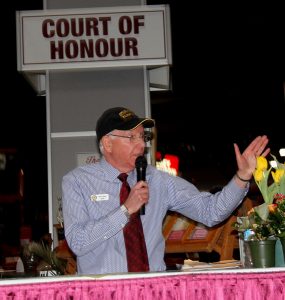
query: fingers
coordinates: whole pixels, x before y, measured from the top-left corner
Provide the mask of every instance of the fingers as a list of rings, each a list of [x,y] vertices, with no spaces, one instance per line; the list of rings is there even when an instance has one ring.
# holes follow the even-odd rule
[[[255,155],[255,156],[259,156],[263,154],[263,156],[267,151],[267,155],[269,153],[268,149],[263,153],[263,152],[265,148],[268,143],[268,139],[267,136],[261,136],[263,137],[258,137],[260,138],[256,140],[256,144],[254,146],[252,150]]]
[[[265,157],[270,153],[271,149],[269,148],[268,148],[260,155],[264,157]]]
[[[141,180],[141,181],[138,182],[135,187],[138,188],[144,188],[148,186],[146,181]]]
[[[235,154],[237,158],[240,156],[241,156],[241,154],[238,146],[235,142],[234,144],[234,148]]]
[[[256,157],[262,155],[262,156],[266,156],[270,151],[270,149],[266,149],[264,152],[264,150],[269,141],[266,135],[262,135],[264,136],[259,136],[254,139],[245,150],[243,153],[243,154],[247,156],[249,155],[253,155]]]
[[[148,184],[144,181],[140,181],[136,183],[131,190],[128,198],[125,203],[125,204],[128,209],[130,214],[131,214],[138,211],[142,205],[146,204],[148,201],[149,197],[149,193]]]
[[[270,149],[269,148],[265,149],[269,141],[266,135],[262,135],[264,136],[257,136],[248,146],[243,152],[242,155],[237,144],[234,144],[235,155],[236,157],[237,163],[239,168],[244,168],[249,165],[253,165],[252,162],[256,162],[256,157],[263,155],[261,156],[267,156],[270,151]]]
[[[245,152],[250,152],[256,154],[256,153],[260,147],[261,143],[262,145],[262,139],[263,141],[264,137],[259,136],[255,138],[249,145],[246,149]]]

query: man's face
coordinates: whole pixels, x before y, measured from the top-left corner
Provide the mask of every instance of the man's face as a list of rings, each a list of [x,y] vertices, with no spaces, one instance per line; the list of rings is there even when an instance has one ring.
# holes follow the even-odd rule
[[[105,146],[105,152],[104,152],[106,160],[110,163],[116,168],[122,172],[129,172],[135,168],[135,162],[137,157],[143,155],[145,147],[144,134],[144,129],[142,125],[141,125],[136,128],[132,130],[126,131],[119,130],[115,130],[105,137],[108,139],[107,143],[107,149]]]

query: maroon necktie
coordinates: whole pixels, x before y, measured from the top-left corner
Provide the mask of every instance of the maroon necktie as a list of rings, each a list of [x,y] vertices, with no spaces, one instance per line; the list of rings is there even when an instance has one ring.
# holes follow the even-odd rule
[[[139,212],[138,212],[131,215],[129,221],[126,225],[123,230],[126,249],[127,260],[128,266],[128,272],[144,272],[149,271],[149,267],[147,251],[144,236],[142,225],[140,217]],[[123,204],[127,198],[130,190],[130,187],[127,181],[128,174],[122,172],[118,177],[122,182],[120,194],[120,204]]]

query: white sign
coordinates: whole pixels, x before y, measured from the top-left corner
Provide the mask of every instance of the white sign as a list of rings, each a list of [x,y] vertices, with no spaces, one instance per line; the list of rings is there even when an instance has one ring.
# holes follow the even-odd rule
[[[171,48],[169,7],[164,5],[140,6],[112,7],[104,8],[32,11],[17,11],[17,35],[18,71],[29,71],[53,69],[87,68],[121,66],[156,65],[171,65]]]

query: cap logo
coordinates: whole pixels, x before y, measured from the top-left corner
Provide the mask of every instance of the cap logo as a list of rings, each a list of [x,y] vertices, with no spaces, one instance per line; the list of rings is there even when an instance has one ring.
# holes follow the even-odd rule
[[[134,117],[134,113],[128,110],[122,110],[119,114],[120,118],[125,122],[133,118]]]

